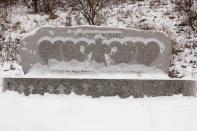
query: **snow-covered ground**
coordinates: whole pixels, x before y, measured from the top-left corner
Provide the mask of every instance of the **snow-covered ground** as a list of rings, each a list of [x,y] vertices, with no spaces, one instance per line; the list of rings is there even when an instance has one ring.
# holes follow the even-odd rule
[[[197,98],[191,97],[174,96],[172,97],[164,97],[136,99],[133,98],[121,99],[118,97],[103,97],[96,99],[92,99],[91,97],[81,96],[77,96],[73,94],[68,96],[60,95],[49,95],[41,96],[35,95],[27,97],[25,96],[19,95],[13,92],[0,93],[0,131],[102,131],[132,131],[130,130],[139,131],[196,131],[197,129],[196,123],[197,119]]]
[[[36,95],[25,96],[12,91],[0,92],[0,131],[94,131],[129,131],[133,130],[142,131],[196,131],[197,129],[196,123],[197,119],[197,97],[184,97],[180,95],[168,97],[142,98],[138,98],[138,99],[131,97],[124,99],[119,98],[118,96],[114,97],[102,97],[94,99],[86,96],[78,96],[74,94],[66,95],[57,95],[45,94],[44,96]],[[12,71],[2,71],[0,72],[1,76],[20,76],[19,72],[20,68]],[[0,83],[0,87],[2,90],[2,83]],[[9,69],[9,65],[7,62],[7,66]],[[6,70],[6,68],[2,69]]]
[[[118,96],[114,97],[102,97],[94,99],[86,96],[78,96],[74,94],[66,95],[57,95],[45,94],[44,96],[36,95],[25,96],[12,91],[0,92],[0,131],[80,131],[118,131],[129,131],[133,130],[142,131],[196,131],[197,129],[196,123],[197,119],[197,97],[186,97],[180,96],[147,98],[140,98],[136,99],[131,97],[124,99],[119,98]],[[20,76],[20,67],[19,67],[12,71],[8,70],[10,66],[8,62],[0,72],[1,76],[0,77],[7,76]],[[2,89],[2,83],[0,83],[0,89]]]

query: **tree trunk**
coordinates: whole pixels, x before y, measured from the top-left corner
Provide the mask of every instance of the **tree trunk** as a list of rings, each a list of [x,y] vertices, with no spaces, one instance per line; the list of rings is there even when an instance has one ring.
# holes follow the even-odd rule
[[[39,12],[38,11],[37,6],[37,0],[34,0],[34,5],[35,13]]]
[[[193,25],[192,16],[193,15],[189,13],[189,11],[186,12],[188,18],[189,24],[193,31],[195,31],[195,29]],[[190,10],[190,12],[191,12],[191,11]]]

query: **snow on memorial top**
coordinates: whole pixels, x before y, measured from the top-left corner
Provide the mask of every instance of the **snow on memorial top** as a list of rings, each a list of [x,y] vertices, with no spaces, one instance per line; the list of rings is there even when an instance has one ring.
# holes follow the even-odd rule
[[[160,32],[148,31],[142,31],[130,29],[122,28],[97,27],[89,26],[83,26],[81,27],[43,27],[36,31],[36,33],[23,39],[20,48],[20,55],[22,59],[22,64],[23,70],[25,74],[33,67],[37,65],[43,66],[47,67],[50,72],[56,71],[71,72],[101,72],[105,73],[114,72],[143,72],[146,68],[159,69],[164,72],[168,73],[169,64],[169,60],[171,53],[171,42],[169,38],[164,34]]]

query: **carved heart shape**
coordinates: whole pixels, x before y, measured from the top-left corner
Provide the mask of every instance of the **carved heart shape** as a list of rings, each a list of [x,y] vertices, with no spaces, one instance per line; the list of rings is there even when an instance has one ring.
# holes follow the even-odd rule
[[[74,55],[75,49],[75,45],[73,41],[66,41],[62,46],[62,54],[64,58],[64,61],[69,61],[73,59],[75,59],[75,53]]]
[[[46,65],[48,61],[51,57],[51,52],[53,48],[53,46],[51,42],[47,40],[44,41],[43,41],[39,44],[38,51],[39,55],[41,58],[45,63]]]
[[[55,59],[60,60],[62,59],[60,55],[60,50],[62,42],[61,41],[57,41],[52,44],[50,41],[46,40],[45,40],[43,41],[39,44],[38,50],[39,54],[39,55],[41,58],[45,63],[46,64],[47,64],[49,59]]]
[[[145,44],[141,42],[136,42],[137,50],[136,60],[139,64],[143,64],[148,66],[152,64],[158,57],[160,54],[160,47],[157,43],[153,42],[148,42],[150,43]]]
[[[116,64],[125,63],[129,64],[132,60],[133,61],[134,56],[135,58],[136,51],[136,47],[131,41],[127,41],[122,44],[120,43],[122,42],[114,41],[110,43],[110,45],[113,51],[114,46],[115,48],[116,46],[116,50],[112,52],[112,55],[110,56],[111,58]]]

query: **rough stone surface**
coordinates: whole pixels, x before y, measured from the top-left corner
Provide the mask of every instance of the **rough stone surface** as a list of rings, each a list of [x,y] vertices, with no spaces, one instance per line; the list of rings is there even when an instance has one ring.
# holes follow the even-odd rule
[[[94,70],[107,71],[110,73],[110,69],[122,73],[120,70],[127,67],[126,65],[139,65],[143,68],[136,67],[140,69],[137,69],[133,66],[133,71],[138,70],[143,73],[145,67],[149,67],[156,72],[155,68],[163,70],[167,75],[169,66],[171,51],[171,39],[161,32],[147,31],[142,31],[130,29],[113,28],[105,27],[83,26],[79,27],[45,27],[41,28],[31,35],[24,38],[21,43],[20,50],[20,55],[22,59],[22,68],[26,74],[35,65],[44,65],[44,67],[49,67],[47,71],[51,71],[50,73],[56,69],[56,73],[64,72],[62,70],[79,73],[90,72]],[[39,94],[44,95],[45,93],[60,94],[70,94],[72,91],[78,95],[85,95],[94,97],[107,96],[115,96],[117,95],[123,98],[131,96],[137,97],[152,96],[168,96],[176,94],[182,94],[188,96],[195,96],[196,92],[196,85],[195,81],[189,80],[178,80],[174,79],[160,80],[130,79],[114,79],[110,78],[106,79],[84,79],[58,78],[3,78],[3,85],[4,91],[11,90],[27,95],[32,94]],[[76,72],[75,68],[76,66],[85,67]],[[72,64],[74,60],[78,64]],[[102,70],[103,66],[107,70]],[[130,73],[127,69],[125,73]],[[68,66],[74,67],[73,69]],[[118,68],[115,68],[118,64]],[[91,66],[95,66],[92,69]]]
[[[116,65],[124,63],[129,65],[136,64],[144,65],[148,67],[156,67],[168,73],[169,64],[171,52],[171,41],[165,34],[161,32],[147,31],[143,31],[128,29],[117,28],[101,27],[81,26],[83,27],[43,27],[36,31],[36,33],[23,39],[21,43],[20,50],[20,55],[22,59],[22,66],[25,73],[27,73],[33,65],[38,63],[44,65],[48,65],[48,61],[51,59],[55,59],[61,62],[68,62],[72,60],[76,60],[80,62],[89,62],[94,61],[99,64],[103,64],[106,66]]]
[[[44,95],[44,93],[59,94],[69,94],[73,92],[78,95],[85,95],[94,97],[107,96],[115,96],[117,95],[123,98],[131,96],[137,97],[152,96],[170,96],[176,94],[182,94],[185,96],[195,96],[196,94],[196,85],[195,81],[185,80],[142,80],[130,79],[126,80],[104,79],[68,79],[64,78],[60,79],[56,78],[4,78],[3,85],[4,83],[4,91],[9,90],[11,90],[16,91],[20,93],[24,93],[25,95],[34,94],[39,94]]]

